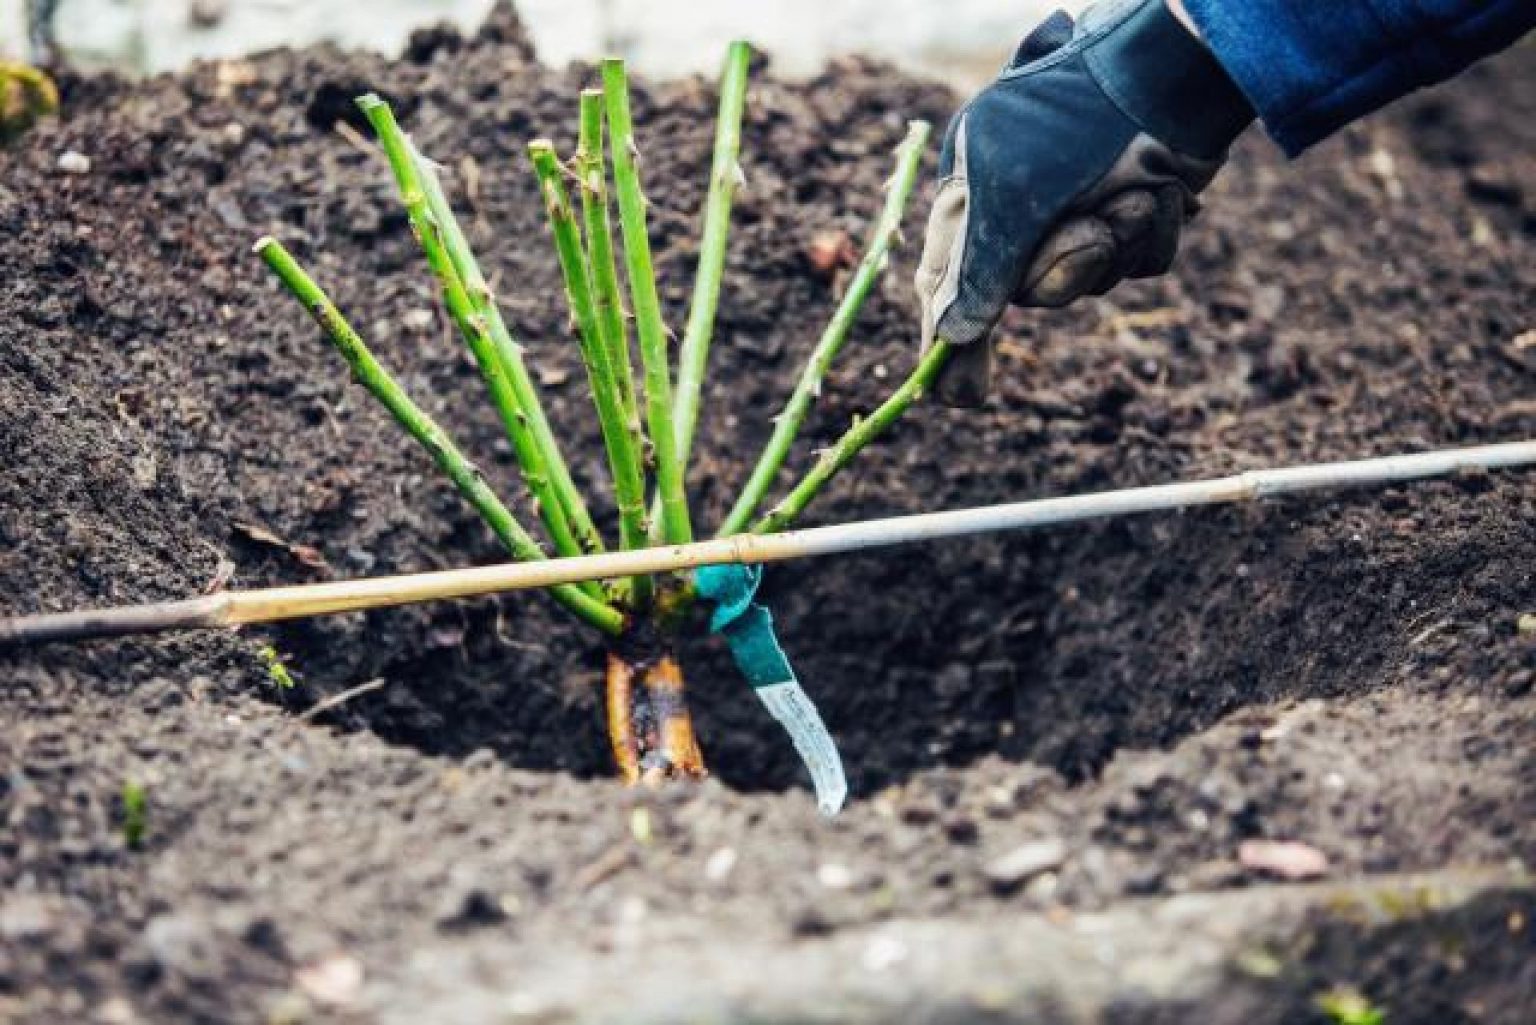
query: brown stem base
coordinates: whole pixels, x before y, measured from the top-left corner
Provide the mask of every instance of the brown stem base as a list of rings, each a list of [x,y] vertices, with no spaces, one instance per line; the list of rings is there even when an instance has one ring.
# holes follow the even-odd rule
[[[652,784],[675,778],[702,779],[707,773],[685,701],[683,676],[677,660],[668,652],[633,660],[610,651],[606,670],[606,708],[610,741],[620,776],[627,785]]]

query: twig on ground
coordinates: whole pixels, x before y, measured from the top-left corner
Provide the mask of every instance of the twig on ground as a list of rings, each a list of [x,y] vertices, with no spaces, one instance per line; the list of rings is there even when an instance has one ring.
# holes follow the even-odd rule
[[[325,698],[295,717],[300,722],[308,722],[327,712],[331,711],[356,698],[384,687],[388,681],[380,676]]]

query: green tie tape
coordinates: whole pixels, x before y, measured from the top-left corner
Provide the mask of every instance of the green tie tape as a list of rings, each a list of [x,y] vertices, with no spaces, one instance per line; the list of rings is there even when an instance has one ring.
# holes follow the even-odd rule
[[[812,777],[820,810],[827,815],[837,814],[847,797],[847,782],[836,745],[808,694],[803,690],[774,632],[771,613],[766,607],[753,601],[762,579],[761,566],[724,565],[703,567],[694,573],[699,594],[715,603],[710,629],[725,638],[740,671],[768,710],[784,727]]]

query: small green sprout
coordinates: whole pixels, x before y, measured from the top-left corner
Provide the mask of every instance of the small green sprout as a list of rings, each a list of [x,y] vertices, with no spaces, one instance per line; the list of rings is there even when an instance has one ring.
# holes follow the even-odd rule
[[[126,844],[132,849],[142,849],[147,830],[147,791],[143,785],[131,779],[124,781],[120,795],[123,816],[122,831]]]
[[[1316,997],[1316,1005],[1334,1025],[1383,1025],[1386,1015],[1384,1010],[1375,1006],[1357,990],[1348,986],[1338,986]]]
[[[57,88],[51,79],[38,69],[15,62],[0,60],[0,142],[5,142],[20,135],[42,117],[56,113],[59,106],[59,97]]]
[[[264,645],[258,651],[258,656],[262,662],[273,684],[281,690],[289,690],[295,687],[295,680],[284,664],[278,651],[272,645]]]

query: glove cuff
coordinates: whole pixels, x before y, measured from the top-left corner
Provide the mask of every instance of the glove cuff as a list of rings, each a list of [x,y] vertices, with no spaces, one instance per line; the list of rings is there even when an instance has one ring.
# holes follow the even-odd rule
[[[1234,139],[1255,119],[1254,109],[1210,50],[1168,9],[1165,0],[1148,0],[1133,7],[1124,17],[1084,51],[1084,58],[1096,80],[1115,103],[1150,135],[1181,153],[1203,159],[1221,158]]]

